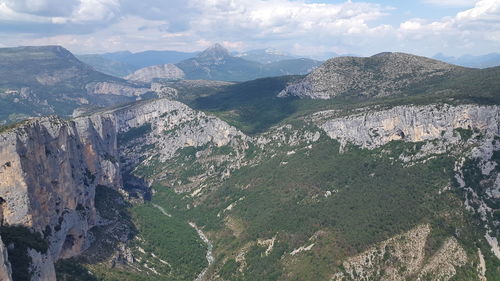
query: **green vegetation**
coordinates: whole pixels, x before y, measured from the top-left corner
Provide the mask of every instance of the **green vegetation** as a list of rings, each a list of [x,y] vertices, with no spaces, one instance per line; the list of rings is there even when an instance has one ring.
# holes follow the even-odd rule
[[[55,265],[56,277],[58,281],[99,281],[96,277],[89,273],[88,269],[87,269],[76,261],[71,259],[69,260],[62,260],[58,261]]]
[[[279,92],[285,88],[287,84],[298,79],[298,76],[290,76],[286,77],[265,78],[228,86],[223,90],[210,96],[199,98],[188,104],[197,109],[208,111],[227,121],[231,124],[249,133],[256,133],[261,132],[273,125],[285,119],[296,111],[295,107],[290,98],[285,99],[276,97]]]
[[[96,191],[95,204],[101,216],[106,219],[112,221],[111,225],[107,225],[95,227],[93,231],[96,241],[81,257],[65,261],[58,262],[56,268],[58,280],[98,281],[170,281],[193,280],[203,269],[207,263],[205,257],[206,247],[197,234],[184,218],[174,216],[170,217],[164,214],[150,203],[138,203],[132,204],[125,202],[120,193],[110,188],[103,186],[97,186]],[[108,263],[124,234],[131,240],[127,244],[135,259],[134,263],[121,265],[119,261],[115,261],[119,266],[111,268]],[[109,232],[113,229],[119,233]]]
[[[86,265],[87,269],[91,270],[98,280],[113,281],[130,280],[130,281],[193,280],[202,270],[206,265],[205,254],[206,249],[204,244],[199,238],[195,230],[184,220],[174,217],[169,217],[165,215],[151,204],[139,204],[131,207],[132,219],[138,231],[139,238],[131,241],[128,246],[133,250],[133,255],[137,259],[135,263],[125,267],[111,269],[104,264],[92,264]],[[143,268],[141,273],[134,269],[134,267]],[[146,268],[152,268],[158,273],[156,274]]]
[[[142,136],[147,133],[151,132],[151,123],[146,123],[140,127],[132,128],[128,131],[123,133],[118,134],[118,143],[121,144],[129,142],[137,138]]]
[[[251,134],[262,132],[274,125],[284,122],[322,110],[334,109],[347,114],[358,108],[377,106],[388,107],[407,104],[424,105],[432,103],[439,103],[460,104],[467,103],[490,104],[500,104],[500,83],[498,78],[500,74],[500,67],[479,70],[465,70],[450,76],[432,80],[411,87],[400,95],[377,98],[370,98],[353,95],[347,95],[326,100],[319,100],[288,98],[277,98],[278,93],[289,84],[299,80],[303,76],[289,76],[266,78],[230,85],[218,91],[211,91],[209,96],[197,98],[193,101],[187,101],[191,107],[212,113],[245,132]]]
[[[463,141],[468,141],[472,136],[474,132],[472,131],[474,130],[461,128],[456,128],[455,130],[454,128],[454,132],[458,133],[460,137]]]
[[[278,280],[285,271],[289,280],[323,280],[332,273],[332,267],[340,270],[342,261],[347,257],[361,252],[374,244],[404,232],[422,223],[430,223],[432,231],[426,247],[427,258],[435,253],[448,237],[456,237],[471,257],[477,255],[477,246],[474,241],[483,241],[478,220],[463,210],[461,193],[453,190],[442,192],[443,187],[448,186],[453,175],[454,159],[444,155],[436,155],[426,162],[409,166],[396,160],[400,153],[418,150],[423,144],[394,142],[372,151],[349,146],[344,154],[339,154],[339,144],[325,137],[311,149],[302,148],[292,155],[287,155],[288,147],[281,147],[274,157],[264,158],[258,165],[237,170],[196,207],[192,208],[192,198],[186,194],[178,194],[160,185],[153,187],[156,191],[152,201],[160,205],[176,217],[195,221],[211,234],[215,247],[216,261],[215,270],[223,277],[230,280]],[[278,238],[270,255],[264,255],[265,247],[256,245],[250,247],[245,256],[246,266],[242,274],[239,270],[241,264],[233,260],[245,244],[262,239],[268,239],[274,236]],[[316,244],[313,250],[297,257],[298,261],[288,265],[286,254],[301,246],[310,244],[318,232],[324,233],[313,240]],[[460,270],[459,276],[469,276],[475,273],[475,267],[469,264]],[[231,211],[223,211],[231,203],[236,203]],[[177,166],[179,171],[186,167]]]
[[[31,279],[30,265],[32,262],[31,258],[28,254],[28,249],[33,249],[41,253],[46,253],[48,249],[48,243],[39,232],[33,232],[28,228],[21,226],[4,226],[1,227],[1,236],[2,240],[5,245],[13,245],[13,247],[8,247],[8,251],[9,261],[12,266],[12,276],[14,281],[22,281]]]

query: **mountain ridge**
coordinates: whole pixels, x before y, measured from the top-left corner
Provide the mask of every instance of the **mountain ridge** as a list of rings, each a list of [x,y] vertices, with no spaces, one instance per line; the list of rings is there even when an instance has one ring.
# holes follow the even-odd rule
[[[302,98],[323,99],[328,99],[339,96],[384,97],[399,94],[410,90],[417,85],[424,84],[428,81],[447,77],[454,74],[461,73],[467,69],[428,58],[409,54],[385,52],[368,57],[339,57],[330,59],[304,78],[301,82],[290,85],[279,94],[280,97],[293,96]]]
[[[71,115],[73,109],[79,106],[89,104],[110,105],[120,102],[128,102],[150,90],[134,83],[96,71],[90,66],[78,60],[72,53],[60,46],[39,46],[33,47],[1,48],[0,51],[0,105],[6,110],[2,110],[0,119],[12,121],[20,120],[28,116],[36,116],[52,114]]]

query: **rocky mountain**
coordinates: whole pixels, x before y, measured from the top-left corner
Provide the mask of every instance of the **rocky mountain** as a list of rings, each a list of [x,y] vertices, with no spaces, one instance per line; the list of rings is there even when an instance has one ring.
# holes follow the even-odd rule
[[[107,106],[135,100],[136,96],[149,92],[149,89],[96,71],[91,67],[81,62],[67,50],[59,46],[44,46],[40,47],[30,47],[4,48],[0,49],[0,105],[3,109],[0,114],[0,119],[2,123],[21,120],[31,116],[38,116],[50,114],[71,115],[73,109],[86,104],[96,104],[102,106]],[[127,93],[125,97],[122,93]]]
[[[445,79],[465,71],[463,68],[427,58],[401,53],[382,53],[368,58],[352,57],[338,57],[329,60],[315,70],[301,81],[286,88],[279,96],[294,96],[302,98],[325,99],[342,96],[365,97],[384,97],[411,93],[414,88],[420,88],[424,85],[429,85],[440,79]]]
[[[224,81],[245,81],[260,78],[274,76],[307,74],[321,63],[310,59],[290,59],[275,61],[264,63],[244,59],[245,56],[236,57],[231,55],[228,50],[219,44],[215,44],[194,58],[182,61],[176,65],[184,71],[187,79],[219,80]]]
[[[234,81],[239,81],[255,79],[259,75],[261,68],[260,63],[249,61],[244,59],[231,56],[228,50],[218,44],[215,44],[204,51],[194,58],[184,60],[176,64],[179,68],[183,70],[187,78],[193,80],[200,79],[211,80]]]
[[[500,69],[468,70],[409,55],[385,54],[375,58],[353,59],[335,72],[347,75],[353,70],[353,61],[365,65],[356,72],[367,79],[357,82],[372,85],[371,75],[378,69],[380,81],[406,80],[407,86],[419,80],[432,85],[419,92],[387,82],[386,97],[368,94],[364,99],[324,100],[277,97],[278,93],[308,77],[274,77],[239,83],[225,83],[209,81],[179,81],[152,85],[168,97],[170,86],[177,88],[176,96],[207,91],[208,95],[186,100],[189,105],[167,98],[145,100],[105,109],[78,111],[70,121],[53,116],[31,119],[0,130],[0,208],[4,223],[0,232],[0,266],[16,280],[222,280],[493,280],[500,276],[500,225],[498,221],[500,185],[500,110],[498,96]],[[223,52],[215,51],[205,55],[207,60],[224,62]],[[326,80],[339,74],[324,74]]]
[[[172,64],[166,64],[160,65],[151,66],[140,69],[129,75],[124,78],[128,80],[150,83],[155,79],[175,80],[179,80],[184,78],[185,76],[184,72],[176,66]]]

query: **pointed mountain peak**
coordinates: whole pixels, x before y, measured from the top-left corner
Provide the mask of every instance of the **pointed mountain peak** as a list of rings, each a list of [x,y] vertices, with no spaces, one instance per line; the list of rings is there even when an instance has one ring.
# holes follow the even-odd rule
[[[218,43],[216,43],[208,48],[204,51],[198,55],[198,57],[203,58],[223,59],[223,58],[231,56],[228,50]]]

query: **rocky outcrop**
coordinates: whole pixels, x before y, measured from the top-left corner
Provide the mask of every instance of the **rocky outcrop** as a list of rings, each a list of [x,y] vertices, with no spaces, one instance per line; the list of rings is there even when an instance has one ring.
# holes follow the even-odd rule
[[[151,90],[155,92],[158,96],[160,98],[164,98],[177,99],[178,97],[178,90],[176,89],[160,83],[152,83],[151,86]]]
[[[380,97],[400,94],[414,86],[425,81],[445,76],[462,70],[462,68],[431,59],[402,53],[382,53],[368,58],[352,57],[338,57],[329,60],[312,72],[301,81],[290,85],[280,93],[278,97],[294,96],[302,98],[323,99],[346,95],[372,97]]]
[[[128,85],[111,82],[94,82],[86,85],[86,89],[88,94],[93,95],[112,95],[132,97],[140,96],[150,91],[150,89],[146,88],[135,87]]]
[[[350,143],[366,148],[374,149],[394,140],[400,140],[410,142],[418,142],[439,139],[444,139],[451,143],[460,141],[461,137],[457,129],[472,130],[477,130],[490,137],[500,134],[500,107],[496,106],[463,105],[454,106],[439,103],[439,105],[417,106],[400,106],[384,110],[368,109],[363,112],[343,117],[336,116],[336,112],[328,111],[314,114],[313,119],[332,139],[336,139],[343,145]]]
[[[358,255],[349,259],[343,263],[344,271],[335,274],[331,280],[372,280],[376,279],[383,280],[408,280],[409,278],[413,280],[450,280],[456,273],[456,269],[466,264],[467,260],[467,255],[462,246],[458,243],[456,239],[451,237],[447,239],[436,253],[430,257],[426,257],[425,252],[425,247],[431,230],[429,225],[421,225],[405,233],[389,239]]]
[[[151,82],[155,79],[176,80],[185,78],[185,73],[179,68],[173,64],[165,64],[163,65],[158,65],[142,68],[129,75],[125,77],[125,79],[135,81],[143,82],[147,83]]]
[[[12,271],[11,266],[8,260],[8,256],[7,249],[3,243],[0,236],[0,281],[12,281]]]
[[[121,143],[120,150],[122,157],[124,171],[136,173],[150,182],[165,177],[173,172],[167,166],[171,163],[176,163],[177,169],[188,167],[187,163],[182,164],[176,161],[185,161],[184,157],[179,157],[179,152],[183,149],[190,149],[196,152],[196,163],[203,165],[202,173],[197,180],[192,179],[192,184],[186,186],[182,184],[184,190],[193,188],[209,176],[223,175],[240,166],[240,162],[243,157],[243,152],[247,147],[247,142],[249,138],[238,130],[219,119],[191,109],[182,103],[165,99],[161,99],[153,101],[143,101],[140,106],[135,105],[123,107],[106,113],[117,117]],[[226,147],[230,154],[214,156],[214,149]],[[142,132],[136,136],[131,128],[142,128]],[[218,168],[225,171],[220,173],[214,172]]]

